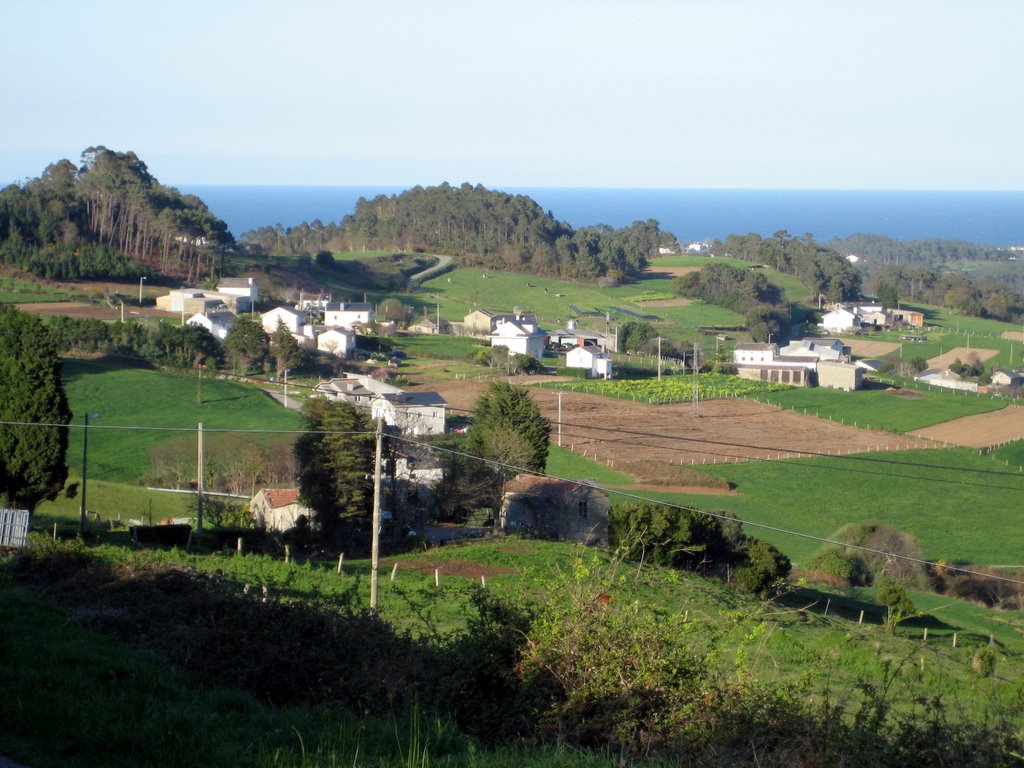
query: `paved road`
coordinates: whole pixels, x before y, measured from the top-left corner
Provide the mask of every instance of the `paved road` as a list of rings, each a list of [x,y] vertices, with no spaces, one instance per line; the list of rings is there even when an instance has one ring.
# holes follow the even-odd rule
[[[453,257],[445,255],[430,254],[438,258],[438,263],[431,267],[418,273],[412,275],[408,278],[409,284],[415,284],[423,281],[438,273],[442,272],[452,262]]]

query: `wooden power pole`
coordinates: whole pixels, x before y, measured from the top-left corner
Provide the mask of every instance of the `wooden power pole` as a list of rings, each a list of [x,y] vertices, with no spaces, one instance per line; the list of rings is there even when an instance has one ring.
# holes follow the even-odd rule
[[[383,419],[377,419],[374,473],[374,485],[372,515],[371,568],[370,597],[370,611],[376,614],[378,607],[379,561],[379,549],[381,526],[381,511],[380,506],[381,488],[382,432]]]

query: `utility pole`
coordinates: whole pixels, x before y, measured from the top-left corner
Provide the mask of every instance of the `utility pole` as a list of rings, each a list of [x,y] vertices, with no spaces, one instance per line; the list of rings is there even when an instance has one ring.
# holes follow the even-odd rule
[[[196,528],[200,533],[203,529],[203,505],[204,483],[204,458],[203,435],[203,425],[200,421],[198,425],[197,438],[198,436],[197,457],[198,468],[197,477],[197,517]]]
[[[662,366],[661,347],[662,337],[659,336],[657,339],[658,347],[658,358],[657,377],[660,382],[662,375]]]
[[[699,362],[700,348],[695,340],[693,348],[693,373],[694,379],[692,391],[692,411],[695,415],[698,409],[699,395],[699,370],[700,364]]]
[[[557,443],[558,447],[562,447],[562,397],[564,393],[562,390],[556,392],[558,400],[558,426]]]
[[[88,427],[88,412],[83,416],[83,450],[82,481],[80,510],[80,532],[84,538],[86,530],[87,515],[86,498],[87,463]]]
[[[379,556],[379,545],[381,525],[380,497],[381,491],[382,429],[383,419],[377,419],[374,473],[374,485],[372,515],[371,568],[370,595],[370,609],[372,613],[376,613],[378,608]]]

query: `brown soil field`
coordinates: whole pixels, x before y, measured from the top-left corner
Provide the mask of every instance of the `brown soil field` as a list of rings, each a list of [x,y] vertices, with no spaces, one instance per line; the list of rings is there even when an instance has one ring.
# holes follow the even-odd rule
[[[983,448],[1024,438],[1024,407],[1012,405],[1002,410],[957,419],[916,431],[911,434],[933,440],[977,448]]]
[[[765,460],[813,455],[834,455],[880,450],[900,450],[935,446],[925,439],[845,426],[748,400],[713,400],[700,403],[695,415],[690,404],[651,405],[569,392],[562,397],[562,447],[634,476],[642,486],[664,488],[690,484],[679,479],[681,467],[751,460]],[[431,385],[457,409],[471,410],[483,383],[462,381]],[[535,389],[532,393],[543,415],[552,422],[551,440],[558,442],[558,399],[554,390]],[[536,377],[522,377],[518,383],[536,382]]]
[[[675,299],[663,299],[643,302],[639,302],[640,305],[646,307],[669,307],[688,306],[693,302],[688,299],[679,298]]]
[[[899,344],[891,342],[878,341],[852,338],[844,338],[840,340],[846,345],[850,346],[852,354],[861,357],[880,357],[895,351],[899,349]]]
[[[97,319],[106,321],[117,320],[121,317],[120,308],[114,309],[104,305],[81,302],[40,302],[36,303],[22,303],[15,305],[19,310],[27,313],[45,316],[65,316],[81,319]],[[168,313],[157,310],[151,307],[137,308],[130,308],[126,305],[124,315],[125,319],[137,318],[141,316],[156,317],[171,317]]]
[[[948,352],[936,357],[927,360],[929,367],[944,369],[949,367],[958,359],[964,363],[981,364],[996,356],[999,352],[998,350],[979,348],[956,347]]]
[[[652,263],[647,266],[643,271],[644,278],[659,279],[671,278],[695,272],[699,272],[701,268],[696,267],[663,266]]]
[[[504,575],[516,575],[519,571],[507,567],[490,565],[466,560],[428,559],[424,560],[398,560],[389,562],[397,562],[399,571],[410,570],[432,576],[437,569],[440,577],[451,576],[474,579]]]
[[[1024,333],[1020,332],[1012,331],[1006,331],[1001,334],[1001,338],[1009,340],[1024,341]]]

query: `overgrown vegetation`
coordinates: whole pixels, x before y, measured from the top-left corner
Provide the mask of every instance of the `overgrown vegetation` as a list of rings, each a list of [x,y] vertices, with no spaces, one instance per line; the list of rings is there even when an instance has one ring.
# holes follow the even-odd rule
[[[560,550],[562,567],[545,571],[529,591],[467,586],[435,591],[434,602],[459,595],[471,612],[462,626],[443,632],[431,627],[432,601],[416,589],[393,587],[392,610],[403,592],[422,631],[412,635],[369,613],[355,593],[359,580],[327,593],[276,580],[268,593],[235,575],[237,566],[270,575],[258,557],[152,555],[39,541],[28,552],[3,564],[0,575],[20,589],[0,589],[0,679],[19,696],[0,698],[0,744],[8,754],[36,765],[172,764],[243,765],[374,763],[378,765],[629,764],[716,766],[807,764],[849,766],[940,764],[982,766],[1007,764],[1022,749],[1018,710],[1002,704],[971,714],[938,695],[911,701],[930,686],[898,662],[881,664],[853,690],[832,690],[810,675],[784,681],[760,677],[758,659],[781,631],[784,614],[767,615],[742,599],[718,616],[681,610],[679,598],[699,585],[674,585],[666,573],[588,552]],[[975,687],[994,690],[997,652],[965,647],[963,668]],[[111,645],[96,631],[149,652],[145,658]],[[61,606],[61,615],[24,596],[26,588]],[[283,572],[313,576],[310,566],[292,565]],[[675,607],[656,597],[658,589],[671,591]],[[49,663],[39,664],[38,649],[46,646]],[[828,658],[811,664],[828,675]],[[109,730],[107,739],[95,740],[96,729]],[[145,722],[159,721],[161,736]],[[390,721],[395,736],[382,738]]]

